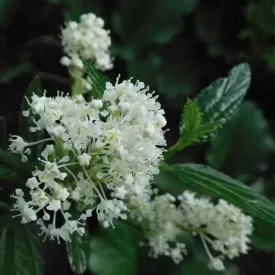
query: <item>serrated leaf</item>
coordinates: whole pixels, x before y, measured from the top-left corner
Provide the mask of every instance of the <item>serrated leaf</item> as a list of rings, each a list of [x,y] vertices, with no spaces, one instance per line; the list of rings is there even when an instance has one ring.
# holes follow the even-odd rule
[[[86,231],[85,233],[82,237],[78,234],[74,233],[71,238],[71,242],[67,242],[66,245],[68,257],[71,268],[74,273],[78,274],[82,274],[86,271],[88,263],[89,251],[89,239],[88,234]]]
[[[218,123],[216,122],[209,122],[205,124],[202,124],[202,119],[201,112],[196,103],[195,102],[188,99],[187,103],[185,105],[182,113],[182,117],[180,130],[181,136],[180,140],[182,147],[183,148],[193,143],[198,141],[201,137],[206,135],[207,134],[214,132],[217,128]]]
[[[207,156],[208,162],[212,168],[223,172],[233,177],[240,176],[245,179],[249,179],[253,174],[255,172],[262,171],[267,167],[269,154],[274,148],[274,142],[268,128],[268,124],[259,108],[253,102],[244,102],[236,114],[213,139],[211,143],[210,150]]]
[[[247,63],[244,63],[233,67],[226,78],[220,78],[215,81],[206,88],[200,92],[194,101],[198,105],[200,109],[203,114],[203,124],[211,122],[218,122],[220,127],[231,118],[234,113],[241,103],[249,87],[251,78],[251,74],[249,66]],[[212,133],[204,137],[202,141],[207,141],[214,134]]]
[[[121,222],[115,222],[115,228],[102,229],[101,233],[97,236],[93,236],[91,240],[90,245],[91,252],[89,260],[89,267],[90,271],[98,275],[128,275],[135,274],[136,254],[137,238],[133,228],[126,224]]]
[[[251,216],[265,222],[275,225],[275,206],[268,200],[249,187],[239,181],[235,180],[224,174],[214,170],[207,166],[195,164],[177,164],[172,166],[165,165],[161,166],[162,173],[155,178],[158,188],[162,189],[176,195],[187,189],[195,191],[204,194],[223,199],[235,205]]]
[[[43,96],[43,92],[40,80],[38,76],[36,76],[29,84],[24,96],[21,106],[20,110],[19,125],[19,135],[28,141],[35,141],[41,136],[41,132],[33,133],[29,132],[29,128],[33,123],[32,119],[29,117],[23,117],[22,112],[29,109],[29,106],[27,101],[25,97],[29,98],[33,96],[33,94],[35,94],[39,96]]]
[[[180,133],[181,137],[180,136],[181,149],[182,149],[187,146],[193,142],[197,139],[197,133],[201,126],[201,114],[199,109],[197,105],[191,100],[189,98],[184,106],[183,111],[181,117]]]
[[[197,132],[198,139],[202,138],[200,137],[207,135],[205,134],[209,134],[215,132],[219,125],[219,121],[218,123],[216,122],[209,122],[203,125],[201,125],[201,126]]]
[[[43,275],[43,270],[41,254],[39,244],[38,236],[31,231],[30,225],[23,225],[9,219],[3,219],[3,215],[0,220],[0,274],[27,275]]]
[[[107,78],[100,73],[94,66],[87,61],[83,61],[86,73],[91,80],[92,82],[92,89],[89,93],[89,98],[101,98],[103,94],[105,89],[105,85],[107,80]]]

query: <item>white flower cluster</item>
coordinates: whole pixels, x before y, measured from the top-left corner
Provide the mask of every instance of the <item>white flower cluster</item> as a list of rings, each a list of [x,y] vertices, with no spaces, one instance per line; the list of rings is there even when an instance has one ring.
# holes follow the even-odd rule
[[[184,243],[176,242],[177,237],[183,232],[176,225],[181,217],[179,212],[174,204],[176,200],[173,196],[169,194],[164,194],[166,195],[157,196],[151,201],[149,202],[147,216],[146,224],[147,226],[146,230],[148,233],[148,242],[151,249],[149,255],[156,258],[161,255],[169,256],[173,259],[176,264],[183,260],[183,254],[188,254]]]
[[[112,224],[114,219],[126,219],[129,212],[128,204],[130,200],[140,201],[151,196],[151,183],[153,175],[158,173],[158,163],[162,158],[163,148],[166,144],[163,128],[166,124],[160,104],[156,101],[157,97],[150,93],[141,81],[133,85],[132,80],[120,82],[118,78],[114,86],[108,82],[102,99],[94,99],[90,102],[86,102],[82,96],[71,98],[60,93],[56,98],[32,96],[29,102],[30,109],[24,112],[24,116],[32,116],[35,125],[30,131],[45,130],[50,137],[40,142],[49,142],[41,154],[39,166],[34,170],[31,178],[27,181],[26,186],[29,194],[25,196],[23,190],[17,189],[13,196],[16,200],[15,210],[19,211],[23,223],[35,221],[40,225],[43,233],[51,238],[61,238],[68,242],[73,231],[83,235],[85,220],[95,211],[99,220],[107,227]],[[17,136],[11,136],[10,151],[22,155],[22,160],[27,160],[27,155],[31,153],[30,147],[39,143],[29,143]],[[57,219],[63,220],[60,227]]]
[[[80,84],[85,91],[92,89],[91,80],[87,77],[84,76],[84,67],[82,59],[89,61],[99,70],[103,71],[112,69],[113,65],[109,49],[111,45],[110,31],[104,29],[104,21],[92,13],[80,15],[80,22],[75,22],[73,21],[67,22],[65,28],[62,29],[61,34],[61,40],[65,55],[61,59],[61,64],[69,68],[69,71],[73,78],[78,79]]]
[[[250,241],[249,236],[253,232],[252,218],[243,214],[240,209],[220,199],[216,205],[205,198],[196,198],[194,192],[186,191],[178,197],[178,203],[173,196],[168,194],[157,196],[146,204],[145,210],[142,211],[143,219],[140,219],[148,239],[148,243],[151,248],[150,254],[155,257],[161,255],[171,256],[173,260],[177,263],[181,261],[187,252],[184,244],[177,241],[181,234],[182,230],[189,231],[200,236],[206,251],[210,259],[209,267],[219,271],[224,269],[223,260],[225,256],[231,259],[238,256],[242,253],[247,253]],[[222,254],[215,257],[211,254],[208,244],[216,251]]]

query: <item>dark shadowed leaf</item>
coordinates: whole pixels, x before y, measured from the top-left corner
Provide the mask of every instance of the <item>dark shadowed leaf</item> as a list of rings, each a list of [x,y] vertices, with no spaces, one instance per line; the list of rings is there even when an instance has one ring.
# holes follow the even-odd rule
[[[195,191],[199,193],[208,195],[228,201],[241,209],[246,213],[253,217],[268,223],[275,225],[275,207],[271,202],[251,188],[236,180],[235,180],[224,174],[214,170],[207,166],[195,164],[177,164],[172,166],[164,165],[161,168],[162,173],[156,177],[156,182],[159,188],[172,193],[172,194],[177,195],[187,189]]]
[[[211,146],[207,158],[210,166],[215,169],[221,171],[233,177],[239,177],[241,176],[246,178],[253,175],[254,172],[262,171],[267,167],[269,154],[274,148],[274,143],[266,121],[260,109],[252,102],[244,102],[234,117],[217,134],[211,142]]]
[[[69,262],[72,270],[73,270],[73,272],[77,274],[81,274],[85,272],[87,268],[88,263],[89,251],[89,237],[87,231],[83,236],[79,236],[81,235],[75,233],[71,238],[71,242],[67,242],[66,244]]]

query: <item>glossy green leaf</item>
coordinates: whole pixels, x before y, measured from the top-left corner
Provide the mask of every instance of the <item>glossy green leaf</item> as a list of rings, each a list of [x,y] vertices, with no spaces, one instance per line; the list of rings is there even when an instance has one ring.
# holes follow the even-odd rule
[[[0,222],[0,274],[25,275],[43,275],[43,268],[41,254],[38,237],[36,233],[34,234],[31,230],[31,225],[23,225],[16,221],[11,221],[9,217],[9,219],[4,219],[2,215]]]
[[[122,222],[114,222],[115,228],[102,229],[101,233],[97,236],[93,236],[90,243],[90,247],[89,270],[94,273],[98,275],[128,275],[135,274],[136,259],[137,241],[137,237],[136,233],[132,227]]]
[[[191,190],[225,200],[235,205],[251,216],[265,222],[275,225],[275,206],[268,200],[259,194],[251,188],[236,180],[224,174],[214,170],[207,166],[195,164],[178,164],[170,166],[166,165],[161,166],[162,173],[155,178],[158,188],[162,189],[171,193],[177,195],[184,190]]]
[[[197,104],[203,114],[203,124],[211,122],[217,122],[220,127],[231,118],[234,113],[241,103],[249,87],[251,78],[251,74],[250,69],[248,64],[244,63],[234,67],[229,73],[227,77],[218,79],[211,84],[206,88],[200,92],[194,100]],[[213,134],[213,133],[203,136],[203,141],[208,140]]]
[[[86,233],[82,236],[76,233],[73,234],[71,238],[71,242],[67,242],[66,244],[69,262],[71,267],[72,271],[77,274],[81,274],[85,272],[87,268],[88,264],[89,248],[89,237],[87,232],[84,232]]]
[[[217,134],[211,142],[210,150],[207,157],[209,165],[215,169],[223,172],[233,177],[237,177],[241,176],[244,178],[248,178],[253,175],[254,172],[262,171],[267,168],[269,155],[274,147],[274,143],[266,121],[260,109],[253,102],[244,102],[234,117]]]
[[[201,114],[200,110],[196,104],[192,100],[188,99],[183,109],[181,120],[180,131],[182,142],[184,147],[193,142],[197,139],[197,133],[201,126]]]

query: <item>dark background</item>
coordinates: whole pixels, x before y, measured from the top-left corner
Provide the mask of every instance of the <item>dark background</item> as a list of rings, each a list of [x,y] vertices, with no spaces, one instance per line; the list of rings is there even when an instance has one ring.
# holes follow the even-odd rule
[[[176,141],[181,110],[187,96],[191,97],[217,78],[225,75],[232,66],[244,61],[249,62],[252,72],[252,83],[246,98],[256,102],[269,124],[270,129],[274,130],[274,72],[275,68],[274,51],[274,1],[259,1],[243,0],[239,1],[167,0],[128,0],[114,1],[100,0],[94,1],[50,0],[46,1],[16,0],[0,1],[0,115],[5,118],[9,133],[17,133],[20,104],[28,84],[35,75],[39,75],[44,89],[52,96],[59,90],[70,92],[69,77],[66,68],[62,67],[59,61],[62,55],[62,48],[59,41],[60,29],[66,19],[77,19],[81,13],[93,12],[104,18],[107,28],[111,30],[112,50],[115,60],[114,69],[106,74],[113,81],[119,73],[124,77],[133,77],[143,81],[160,94],[160,102],[165,110],[170,130],[167,135],[168,143],[171,144]],[[244,256],[237,260],[241,275],[272,274],[274,255],[254,249],[248,256]],[[45,244],[45,266],[46,274],[71,274],[66,258],[65,247],[49,243]],[[142,260],[139,266],[141,275],[147,269],[148,274],[170,274],[168,267],[172,263]],[[265,180],[270,182],[266,195],[274,199],[273,159],[271,155],[268,168],[262,176]],[[203,162],[207,146],[192,150],[185,158]]]

